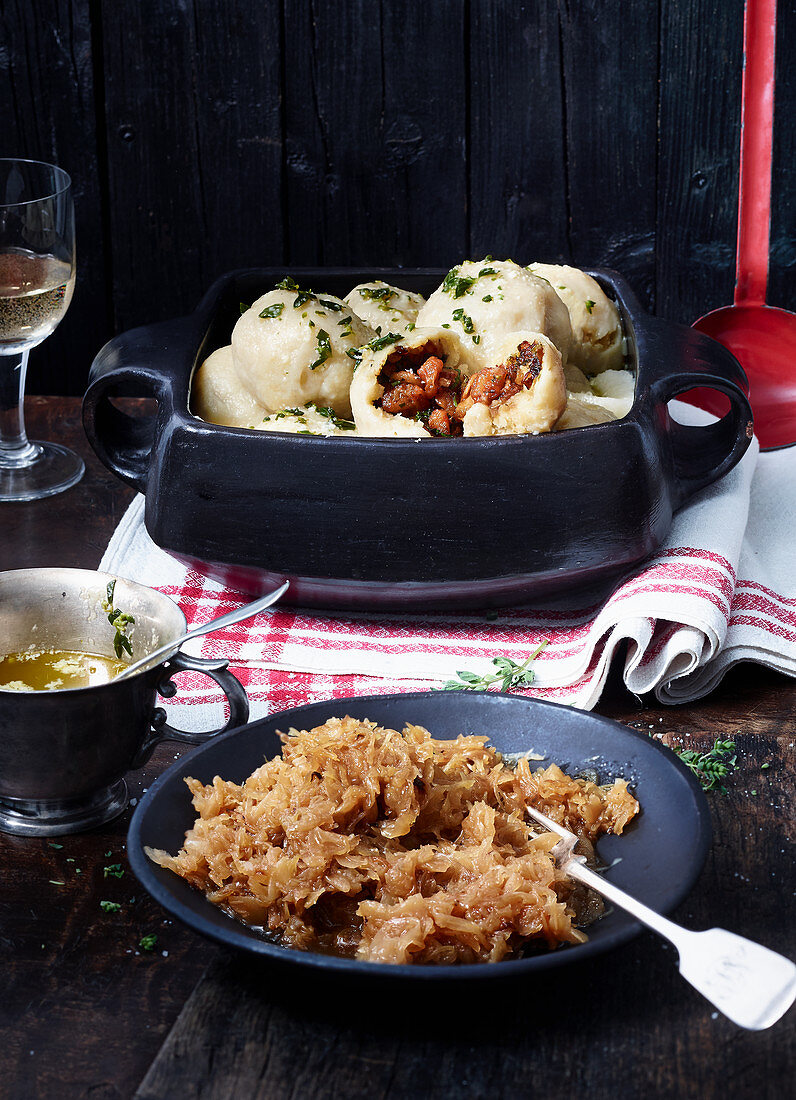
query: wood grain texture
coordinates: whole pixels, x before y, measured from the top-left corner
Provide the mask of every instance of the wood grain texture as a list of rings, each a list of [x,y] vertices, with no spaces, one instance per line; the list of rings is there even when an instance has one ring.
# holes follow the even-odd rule
[[[18,156],[59,164],[72,178],[76,220],[77,262],[76,290],[70,309],[54,334],[31,354],[28,381],[32,393],[78,393],[85,388],[90,363],[96,351],[111,334],[110,293],[104,282],[105,255],[101,155],[95,120],[95,67],[92,47],[89,0],[46,0],[33,4],[23,0],[5,0],[0,7],[0,116],[2,120],[2,156]]]
[[[537,261],[553,262],[569,258],[566,146],[558,10],[555,0],[532,4],[503,0],[489,0],[469,5],[469,117],[470,255],[477,258],[487,254],[511,257],[522,263]]]
[[[796,7],[793,3],[781,2],[778,6],[778,28],[776,50],[776,65],[772,195],[772,216],[770,234],[770,262],[768,304],[796,311]]]
[[[459,0],[440,0],[423,5],[404,0],[388,3],[355,0],[342,4],[285,0],[285,83],[287,260],[293,264],[414,265],[447,266],[462,258],[467,250],[466,217],[466,85],[464,4]]]
[[[562,82],[565,94],[569,257],[577,265],[611,266],[621,272],[650,307],[655,303],[655,273],[658,68],[657,45],[657,3],[653,0],[639,0],[632,4],[606,4],[598,0],[559,0],[563,54]]]
[[[708,0],[688,4],[664,3],[661,9],[661,78],[657,254],[658,313],[689,324],[710,310],[731,303],[734,287],[739,163],[741,71],[743,36],[743,0],[733,0],[717,5]]]
[[[138,1100],[165,1100],[177,1093],[200,1100],[310,1098],[496,1097],[541,1096],[556,1098],[586,1093],[593,1097],[773,1097],[779,1095],[796,1049],[793,1015],[767,1033],[744,1033],[720,1017],[678,976],[675,952],[647,932],[624,949],[565,972],[488,989],[406,992],[392,984],[307,978],[284,967],[262,966],[231,955],[219,955],[197,987],[136,1094]],[[792,898],[788,898],[794,853],[791,829],[796,802],[793,736],[782,732],[796,717],[795,689],[759,669],[738,671],[714,698],[675,711],[654,704],[637,709],[616,683],[597,709],[678,744],[710,748],[715,736],[736,736],[741,764],[724,794],[710,794],[715,838],[705,873],[675,918],[691,928],[728,927],[786,953],[796,954]]]
[[[255,6],[165,2],[156,4],[108,3],[102,6],[102,36],[105,64],[105,103],[113,249],[113,281],[117,328],[121,329],[191,311],[214,277],[231,267],[282,259],[282,229],[279,208],[281,156],[278,5],[272,2]]]

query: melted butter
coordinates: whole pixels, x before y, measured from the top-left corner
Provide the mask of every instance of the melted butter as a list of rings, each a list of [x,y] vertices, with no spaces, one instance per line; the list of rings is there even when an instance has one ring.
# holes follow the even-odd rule
[[[107,683],[121,672],[125,664],[112,658],[83,652],[51,650],[41,651],[33,651],[13,653],[0,658],[0,690],[13,691],[50,691],[91,687]]]

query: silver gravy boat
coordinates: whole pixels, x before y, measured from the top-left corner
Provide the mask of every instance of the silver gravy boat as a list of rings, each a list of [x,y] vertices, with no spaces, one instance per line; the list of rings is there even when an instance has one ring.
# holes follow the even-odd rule
[[[0,830],[23,835],[52,836],[84,831],[118,816],[128,803],[124,773],[143,766],[160,740],[176,740],[195,745],[248,721],[249,707],[245,690],[228,668],[227,660],[206,660],[178,653],[159,664],[126,678],[90,687],[50,691],[16,691],[0,689]],[[33,649],[89,652],[114,659],[114,631],[103,608],[108,583],[115,579],[114,604],[136,620],[128,630],[134,661],[184,633],[187,621],[178,606],[168,597],[148,587],[103,573],[79,569],[41,568],[0,572],[0,655]],[[158,694],[168,699],[177,693],[171,677],[184,670],[197,670],[213,678],[224,691],[231,712],[224,728],[198,733],[183,732],[166,724],[166,712],[155,703]]]

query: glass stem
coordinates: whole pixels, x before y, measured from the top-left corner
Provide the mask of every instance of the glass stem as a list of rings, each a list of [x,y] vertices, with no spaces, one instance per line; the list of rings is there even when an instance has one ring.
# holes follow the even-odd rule
[[[21,352],[0,356],[0,467],[10,469],[28,466],[39,458],[40,448],[27,439],[24,418],[24,396],[26,375],[29,351],[26,349]]]

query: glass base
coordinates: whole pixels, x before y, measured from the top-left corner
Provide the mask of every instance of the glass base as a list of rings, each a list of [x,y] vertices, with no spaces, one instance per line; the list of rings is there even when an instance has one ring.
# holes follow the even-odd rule
[[[108,822],[123,812],[128,802],[128,793],[126,783],[122,780],[91,795],[75,799],[22,799],[0,798],[0,831],[25,836],[60,836],[83,832]]]
[[[39,456],[25,466],[13,467],[5,466],[0,456],[0,501],[23,501],[39,499],[60,493],[74,485],[81,479],[85,470],[84,462],[76,453],[58,444],[46,442],[35,442],[35,446],[39,451]]]

